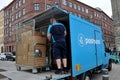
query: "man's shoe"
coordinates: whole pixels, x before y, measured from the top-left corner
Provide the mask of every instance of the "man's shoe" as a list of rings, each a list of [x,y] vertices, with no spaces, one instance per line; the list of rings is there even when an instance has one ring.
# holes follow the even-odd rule
[[[68,69],[67,68],[63,68],[63,73],[66,74],[68,73]]]
[[[59,69],[55,71],[55,74],[62,74],[62,71],[63,70]]]

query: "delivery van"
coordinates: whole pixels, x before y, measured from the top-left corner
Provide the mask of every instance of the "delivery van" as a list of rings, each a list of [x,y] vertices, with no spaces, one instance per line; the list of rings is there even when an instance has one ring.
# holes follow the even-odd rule
[[[22,26],[17,31],[18,35],[17,36],[17,45],[16,64],[17,70],[21,70],[21,67],[27,67],[31,68],[33,73],[36,72],[38,72],[38,67],[41,71],[40,76],[41,80],[87,80],[91,80],[92,74],[93,72],[102,70],[102,69],[106,68],[109,70],[113,69],[112,68],[112,65],[110,57],[110,54],[105,51],[105,48],[103,36],[101,28],[81,18],[69,13],[65,11],[60,8],[56,7],[53,7],[33,17],[22,22]],[[57,75],[53,72],[56,66],[55,61],[52,55],[52,45],[47,39],[47,29],[50,24],[50,18],[54,16],[59,22],[60,22],[64,24],[67,30],[67,35],[66,39],[67,45],[67,53],[68,63],[69,73],[67,74]],[[21,60],[22,58],[22,62]],[[24,63],[23,61],[24,59]]]

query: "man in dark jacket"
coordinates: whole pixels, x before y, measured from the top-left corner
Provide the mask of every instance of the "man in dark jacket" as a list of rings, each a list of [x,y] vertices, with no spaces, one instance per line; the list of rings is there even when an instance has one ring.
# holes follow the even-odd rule
[[[65,38],[67,33],[66,30],[65,26],[61,23],[57,22],[55,18],[51,18],[50,21],[51,25],[49,25],[47,33],[47,37],[50,42],[52,39],[53,47],[53,55],[56,60],[56,62],[58,70],[55,71],[55,74],[61,74],[62,70],[62,66],[61,65],[63,61],[63,71],[65,72],[67,69],[67,55],[66,57],[67,51],[66,46],[66,42]]]

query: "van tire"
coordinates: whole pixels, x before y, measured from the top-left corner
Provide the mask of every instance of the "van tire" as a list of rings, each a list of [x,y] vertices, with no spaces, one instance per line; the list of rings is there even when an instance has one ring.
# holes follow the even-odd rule
[[[89,73],[87,73],[84,78],[84,80],[91,80],[91,74]]]
[[[78,76],[77,80],[91,80],[92,75],[91,72],[86,72]]]

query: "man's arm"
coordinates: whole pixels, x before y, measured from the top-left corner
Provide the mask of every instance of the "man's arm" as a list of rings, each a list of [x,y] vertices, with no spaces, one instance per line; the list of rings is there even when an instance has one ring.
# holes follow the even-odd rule
[[[51,38],[51,34],[49,34],[51,33],[47,34],[47,37],[50,42]]]
[[[65,30],[64,32],[64,36],[66,36],[67,35],[67,31]]]
[[[50,25],[48,28],[47,33],[47,37],[50,42],[51,39],[51,35],[50,31],[52,26]]]

